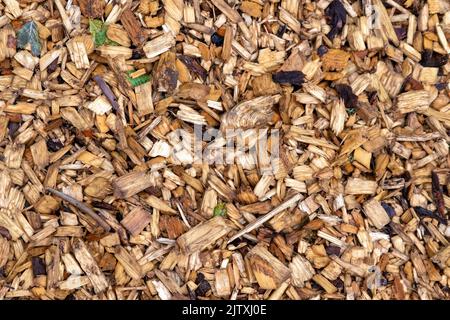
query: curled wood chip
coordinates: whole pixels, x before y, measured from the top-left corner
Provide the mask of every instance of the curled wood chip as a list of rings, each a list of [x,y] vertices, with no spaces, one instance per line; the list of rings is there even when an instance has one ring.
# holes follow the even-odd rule
[[[277,96],[266,96],[260,97],[247,101],[241,103],[237,105],[223,116],[221,123],[222,130],[229,129],[246,129],[266,126],[272,120],[273,114],[272,106],[279,100],[280,96],[276,95]]]

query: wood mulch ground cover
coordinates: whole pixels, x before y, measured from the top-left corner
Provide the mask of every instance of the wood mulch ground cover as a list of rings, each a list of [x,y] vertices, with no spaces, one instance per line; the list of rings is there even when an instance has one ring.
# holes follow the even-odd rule
[[[450,159],[449,155],[450,103],[450,1],[446,0],[79,0],[1,0],[0,5],[0,299],[82,300],[217,299],[247,300],[310,299],[366,300],[445,299],[450,298]]]

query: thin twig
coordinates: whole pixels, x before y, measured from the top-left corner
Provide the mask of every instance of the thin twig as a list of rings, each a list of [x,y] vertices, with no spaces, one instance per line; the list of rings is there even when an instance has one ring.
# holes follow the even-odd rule
[[[230,239],[227,243],[231,243],[231,242],[247,233],[249,233],[263,224],[279,213],[288,208],[299,201],[300,200],[304,198],[302,194],[301,195],[300,193],[287,200],[277,207],[265,215],[257,219],[251,223],[249,224]]]
[[[182,208],[179,202],[177,200],[176,205],[179,211],[183,221],[188,228],[190,229],[191,227],[188,221],[187,220]]]
[[[95,69],[98,65],[98,63],[94,61],[90,64],[90,65],[88,69],[85,72],[80,80],[80,84],[83,88],[89,78],[91,74]]]
[[[443,196],[443,191],[439,181],[439,177],[435,171],[431,171],[432,183],[432,193],[435,204],[438,212],[441,218],[445,221],[446,217],[446,209]]]
[[[71,204],[76,207],[81,211],[87,214],[91,217],[107,232],[110,230],[110,226],[92,209],[83,203],[70,196],[66,194],[51,188],[47,188],[46,190],[65,201],[69,202]]]

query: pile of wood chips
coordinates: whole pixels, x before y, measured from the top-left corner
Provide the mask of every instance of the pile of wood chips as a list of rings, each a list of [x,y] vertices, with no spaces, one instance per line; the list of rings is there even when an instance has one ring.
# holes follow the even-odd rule
[[[450,299],[450,232],[448,210],[450,206],[450,84],[450,1],[444,0],[38,0],[0,0],[0,299],[123,299],[127,300],[170,299]],[[239,154],[233,163],[195,161],[192,145],[180,143],[180,128],[187,138],[195,138],[199,125],[204,130],[246,129],[242,138],[254,146],[260,135],[278,131],[278,139],[269,138],[267,148],[279,144],[279,157],[253,159],[250,153]],[[226,139],[218,138],[201,142],[201,150],[225,151]],[[272,170],[261,170],[267,163]]]

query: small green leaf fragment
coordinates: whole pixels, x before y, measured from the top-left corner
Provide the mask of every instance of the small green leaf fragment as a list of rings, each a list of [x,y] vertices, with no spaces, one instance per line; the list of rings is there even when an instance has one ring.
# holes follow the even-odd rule
[[[128,74],[127,79],[133,88],[143,84],[149,82],[151,78],[150,75],[146,74],[140,76],[136,78],[131,78],[129,75],[136,71],[134,70],[130,70],[132,71],[128,71]]]
[[[108,25],[103,23],[101,20],[97,19],[93,19],[89,20],[89,30],[93,37],[95,46],[98,47],[102,45],[118,45],[117,43],[111,40],[107,37],[107,33]]]
[[[89,30],[92,35],[94,39],[94,43],[96,47],[100,46],[104,44],[106,40],[106,35],[107,27],[105,27],[102,21],[97,19],[92,19],[94,20],[89,20]]]
[[[96,33],[100,32],[103,26],[103,22],[101,20],[95,19],[90,19],[89,22],[89,29],[90,33],[94,35]]]
[[[40,56],[41,50],[41,46],[39,38],[37,24],[33,21],[28,21],[17,33],[17,48],[25,49],[28,44],[30,44],[32,54],[35,56]]]
[[[225,206],[225,203],[220,203],[216,205],[213,211],[213,215],[216,216],[225,216],[227,214],[227,210]]]

